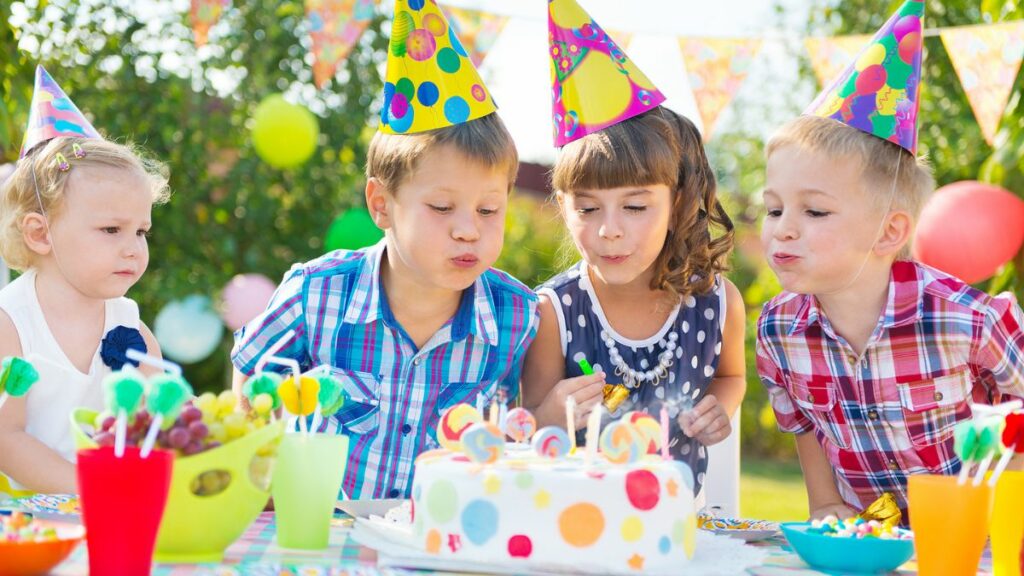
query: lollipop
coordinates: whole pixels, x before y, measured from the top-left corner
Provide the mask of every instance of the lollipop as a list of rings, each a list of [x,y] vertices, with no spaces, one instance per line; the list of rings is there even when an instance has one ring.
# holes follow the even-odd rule
[[[537,429],[537,425],[536,420],[532,414],[524,408],[518,407],[509,411],[506,418],[506,431],[509,437],[518,442],[528,442],[531,437]]]
[[[498,427],[489,423],[479,422],[471,425],[461,435],[462,450],[471,461],[482,464],[489,464],[497,461],[504,447],[504,436]]]
[[[300,417],[309,416],[315,411],[319,400],[320,382],[315,378],[307,376],[301,376],[297,387],[295,377],[286,378],[278,387],[278,393],[283,404],[288,411]]]
[[[1006,468],[1015,453],[1018,454],[1024,453],[1024,413],[1011,413],[1006,416],[1001,441],[1004,451],[1003,455],[1000,459],[989,480],[989,487],[995,487],[999,477]]]
[[[29,389],[39,378],[39,374],[31,363],[21,358],[12,356],[4,358],[0,364],[0,394],[6,393],[14,397],[22,396],[27,393]]]
[[[335,414],[344,404],[345,402],[344,390],[340,381],[335,377],[328,375],[322,375],[317,378],[320,386],[318,397],[321,415],[328,416]]]
[[[660,447],[662,433],[661,426],[657,420],[652,416],[643,411],[631,411],[624,414],[620,420],[632,424],[637,430],[645,442],[645,453],[650,454],[657,454]]]
[[[140,457],[144,458],[148,456],[154,445],[159,431],[164,421],[173,421],[179,414],[183,405],[193,394],[192,388],[180,375],[158,374],[150,378],[146,402],[147,407],[153,417],[141,450]]]
[[[261,415],[268,415],[274,410],[280,408],[281,404],[280,396],[277,391],[282,379],[280,375],[270,372],[261,372],[248,379],[243,386],[243,394],[257,413]]]
[[[559,427],[555,426],[549,426],[539,430],[536,434],[533,435],[532,445],[535,452],[542,457],[554,459],[560,458],[569,454],[571,447],[571,441],[566,431]]]
[[[623,464],[635,462],[644,451],[647,443],[634,426],[621,420],[609,424],[602,432],[599,442],[601,451],[608,460],[617,464]]]
[[[133,370],[132,373],[121,371],[110,374],[103,381],[107,410],[116,416],[115,449],[115,455],[120,458],[124,453],[127,423],[129,416],[135,413],[141,402],[144,392],[144,385],[141,375]]]
[[[462,451],[462,435],[472,424],[483,422],[483,417],[476,409],[468,404],[460,403],[448,409],[440,420],[437,431],[437,439],[443,448],[453,451]]]

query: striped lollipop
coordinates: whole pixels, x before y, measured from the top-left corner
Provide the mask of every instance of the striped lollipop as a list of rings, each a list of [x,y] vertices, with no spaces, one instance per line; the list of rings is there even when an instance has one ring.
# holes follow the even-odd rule
[[[533,435],[532,446],[535,452],[542,457],[554,459],[565,457],[570,452],[571,446],[571,442],[570,438],[564,429],[556,426],[549,426],[541,429]]]

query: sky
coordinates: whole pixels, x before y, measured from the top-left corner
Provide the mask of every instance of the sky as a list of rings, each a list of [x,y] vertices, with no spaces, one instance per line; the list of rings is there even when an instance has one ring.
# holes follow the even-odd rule
[[[765,38],[765,43],[738,98],[777,98],[780,114],[793,115],[788,98],[792,95],[759,91],[762,86],[785,86],[797,77],[796,61],[786,52],[784,44],[802,35],[807,18],[808,0],[782,0],[787,18],[782,23],[775,17],[772,0],[578,0],[603,29],[633,33],[632,41],[623,49],[666,96],[666,105],[700,125],[700,120],[676,40],[680,36],[742,37],[757,36]],[[547,0],[444,0],[446,4],[507,15],[512,17],[479,70],[499,107],[499,112],[512,133],[523,160],[544,163],[552,162],[556,153],[551,140],[550,66],[547,51]],[[728,127],[730,112],[728,108],[719,121],[719,127]],[[765,126],[755,127],[756,131],[769,132],[771,122],[765,122]]]

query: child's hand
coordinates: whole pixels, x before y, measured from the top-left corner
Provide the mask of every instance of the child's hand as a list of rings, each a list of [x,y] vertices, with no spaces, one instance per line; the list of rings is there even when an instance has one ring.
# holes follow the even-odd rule
[[[726,439],[732,431],[730,419],[724,408],[713,394],[707,394],[693,409],[679,414],[677,419],[681,429],[688,436],[696,439],[707,447]]]
[[[839,519],[844,519],[856,516],[858,512],[848,507],[844,502],[835,502],[816,507],[810,511],[810,520],[820,520],[827,516],[832,515]]]
[[[603,389],[605,377],[604,372],[597,372],[591,375],[585,375],[561,380],[552,388],[535,414],[540,425],[556,425],[564,428],[566,424],[565,419],[565,407],[567,399],[571,396],[576,399],[575,422],[576,429],[580,429],[586,426],[587,418],[592,410],[603,401]]]

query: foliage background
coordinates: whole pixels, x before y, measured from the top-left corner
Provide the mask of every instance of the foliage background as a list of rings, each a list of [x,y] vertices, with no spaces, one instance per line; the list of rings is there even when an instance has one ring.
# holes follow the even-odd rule
[[[156,211],[150,270],[130,295],[138,301],[148,323],[168,301],[194,293],[215,295],[235,273],[259,272],[277,280],[292,263],[311,259],[323,252],[322,236],[335,216],[361,202],[362,170],[381,83],[377,67],[386,48],[386,22],[378,15],[333,82],[320,91],[313,89],[302,1],[236,0],[223,16],[208,47],[195,49],[185,10],[148,14],[129,0],[0,2],[0,162],[16,160],[27,115],[35,65],[42,62],[107,136],[139,142],[170,167],[173,201]],[[779,289],[761,257],[757,234],[763,178],[764,118],[795,116],[817,88],[799,37],[786,40],[793,59],[801,62],[801,84],[788,103],[766,102],[755,85],[742,90],[707,151],[719,177],[720,195],[739,227],[731,277],[744,294],[748,310],[748,394],[744,402],[742,429],[744,450],[767,456],[792,457],[792,439],[779,434],[753,366],[753,327],[762,304]],[[1024,106],[1019,76],[993,148],[985,143],[939,37],[926,35],[925,78],[920,120],[921,151],[931,160],[939,184],[979,178],[1024,195]],[[317,155],[300,169],[277,171],[257,158],[248,137],[249,116],[262,98],[278,91],[308,106],[319,118],[321,133]],[[561,268],[558,252],[564,238],[557,212],[538,199],[516,194],[510,211],[505,251],[498,265],[533,286]],[[803,34],[873,33],[901,3],[897,0],[812,1]],[[929,0],[926,26],[954,26],[1024,18],[1024,7],[1014,0]],[[220,389],[228,383],[230,334],[226,334],[219,350],[203,363],[186,367],[187,375],[201,389]],[[1023,286],[1019,258],[983,287],[1019,291]],[[776,16],[783,22],[786,9],[779,5]]]

